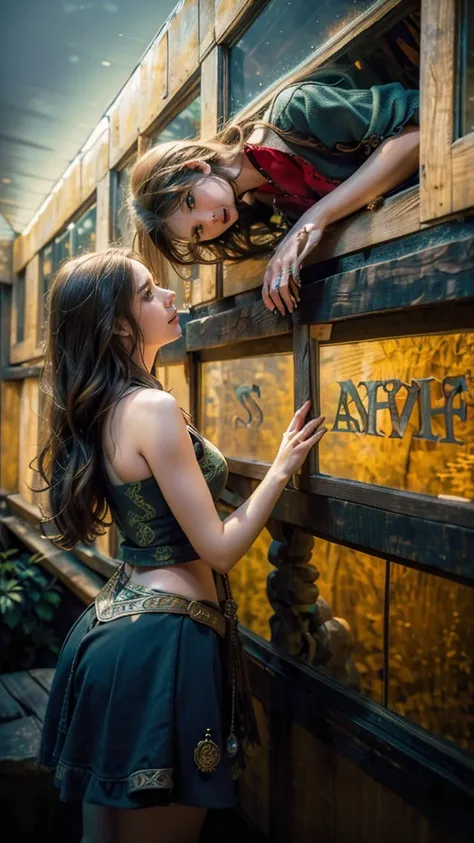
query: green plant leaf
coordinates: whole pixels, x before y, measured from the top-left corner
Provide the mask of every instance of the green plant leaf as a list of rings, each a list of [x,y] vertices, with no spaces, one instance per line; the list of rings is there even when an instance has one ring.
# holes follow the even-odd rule
[[[54,614],[53,610],[50,606],[40,603],[34,607],[35,611],[39,618],[49,621],[53,619]]]

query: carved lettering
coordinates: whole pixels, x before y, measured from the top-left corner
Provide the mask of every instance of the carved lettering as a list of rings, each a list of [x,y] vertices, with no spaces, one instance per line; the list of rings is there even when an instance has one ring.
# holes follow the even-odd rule
[[[463,445],[463,441],[456,438],[454,430],[454,416],[465,422],[467,418],[467,405],[461,394],[468,392],[466,376],[446,376],[441,384],[443,405],[433,406],[431,383],[436,379],[432,377],[413,379],[410,385],[398,379],[361,381],[357,386],[350,380],[338,382],[340,389],[340,395],[332,432],[357,433],[378,437],[388,436],[386,432],[378,427],[378,413],[388,409],[391,425],[390,438],[401,439],[404,435],[416,405],[419,411],[419,428],[413,437],[427,441]],[[432,418],[443,416],[446,436],[435,435],[432,430]],[[407,394],[400,412],[396,399],[402,389]],[[359,392],[360,387],[364,387],[366,393],[363,400]],[[381,401],[381,389],[386,395]]]

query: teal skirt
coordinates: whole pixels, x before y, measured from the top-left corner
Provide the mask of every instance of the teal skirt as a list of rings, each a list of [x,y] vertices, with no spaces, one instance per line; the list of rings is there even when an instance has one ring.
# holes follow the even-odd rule
[[[223,725],[223,662],[225,641],[212,629],[186,615],[145,613],[117,618],[107,623],[98,623],[93,603],[76,622],[65,641],[59,658],[44,724],[39,761],[54,770],[61,800],[130,809],[177,803],[208,808],[226,808],[235,805],[235,784],[232,772],[232,762],[226,754],[226,737]],[[213,770],[204,772],[195,763],[195,750],[205,738],[212,740],[219,750]]]

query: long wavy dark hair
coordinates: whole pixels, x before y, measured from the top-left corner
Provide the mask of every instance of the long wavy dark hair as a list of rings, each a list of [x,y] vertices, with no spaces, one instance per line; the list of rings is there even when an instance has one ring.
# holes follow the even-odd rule
[[[63,549],[71,549],[78,541],[93,542],[111,522],[107,520],[106,477],[103,455],[102,434],[105,415],[132,385],[161,389],[161,384],[145,369],[136,364],[131,357],[135,350],[142,348],[143,336],[131,308],[134,289],[132,258],[140,260],[131,250],[113,248],[103,252],[83,255],[63,263],[53,281],[48,299],[47,336],[44,371],[40,387],[45,396],[43,416],[45,441],[33,465],[46,485],[39,491],[48,493],[47,513],[43,510],[42,531]],[[126,319],[132,328],[132,350],[126,350],[114,330],[119,319]],[[54,523],[54,536],[44,530],[47,523]]]
[[[255,257],[269,255],[282,237],[282,229],[271,223],[272,209],[258,201],[252,205],[238,198],[235,183],[240,170],[235,161],[243,150],[244,132],[240,126],[230,125],[214,141],[187,140],[162,143],[151,149],[137,161],[131,175],[129,203],[130,215],[136,227],[135,247],[152,270],[160,268],[160,255],[166,258],[179,274],[181,267],[197,263],[212,265],[224,260],[239,262],[251,256]],[[172,238],[167,223],[168,217],[179,208],[188,192],[202,179],[202,173],[188,168],[186,163],[197,158],[210,164],[213,175],[223,178],[231,185],[236,196],[236,204],[239,214],[238,220],[218,237],[209,242],[185,242]]]
[[[249,258],[270,255],[288,230],[288,226],[273,223],[273,208],[256,200],[252,205],[238,198],[235,183],[240,171],[236,162],[240,161],[245,143],[256,129],[270,130],[285,142],[302,148],[325,149],[322,143],[315,138],[284,131],[261,117],[257,116],[239,121],[230,122],[211,140],[179,140],[158,144],[138,159],[132,171],[128,203],[131,216],[136,227],[135,241],[137,249],[151,270],[161,269],[160,257],[165,257],[179,274],[179,268],[193,264],[214,264],[224,261],[239,262]],[[237,221],[212,241],[200,242],[184,242],[172,238],[167,222],[168,217],[180,207],[187,194],[202,177],[202,173],[187,167],[187,162],[197,159],[210,164],[212,174],[227,180],[234,190],[239,217]],[[315,81],[320,79],[327,85],[355,86],[348,71],[342,67],[326,66],[313,73],[311,79]],[[270,115],[281,90],[274,95],[269,110]]]

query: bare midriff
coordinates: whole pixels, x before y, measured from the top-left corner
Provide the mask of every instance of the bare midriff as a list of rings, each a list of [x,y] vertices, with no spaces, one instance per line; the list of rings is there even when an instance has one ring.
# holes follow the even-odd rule
[[[155,567],[133,566],[126,564],[125,569],[132,583],[156,590],[180,595],[190,599],[212,601],[217,603],[217,594],[211,567],[202,560],[198,559],[188,562],[159,568]]]

